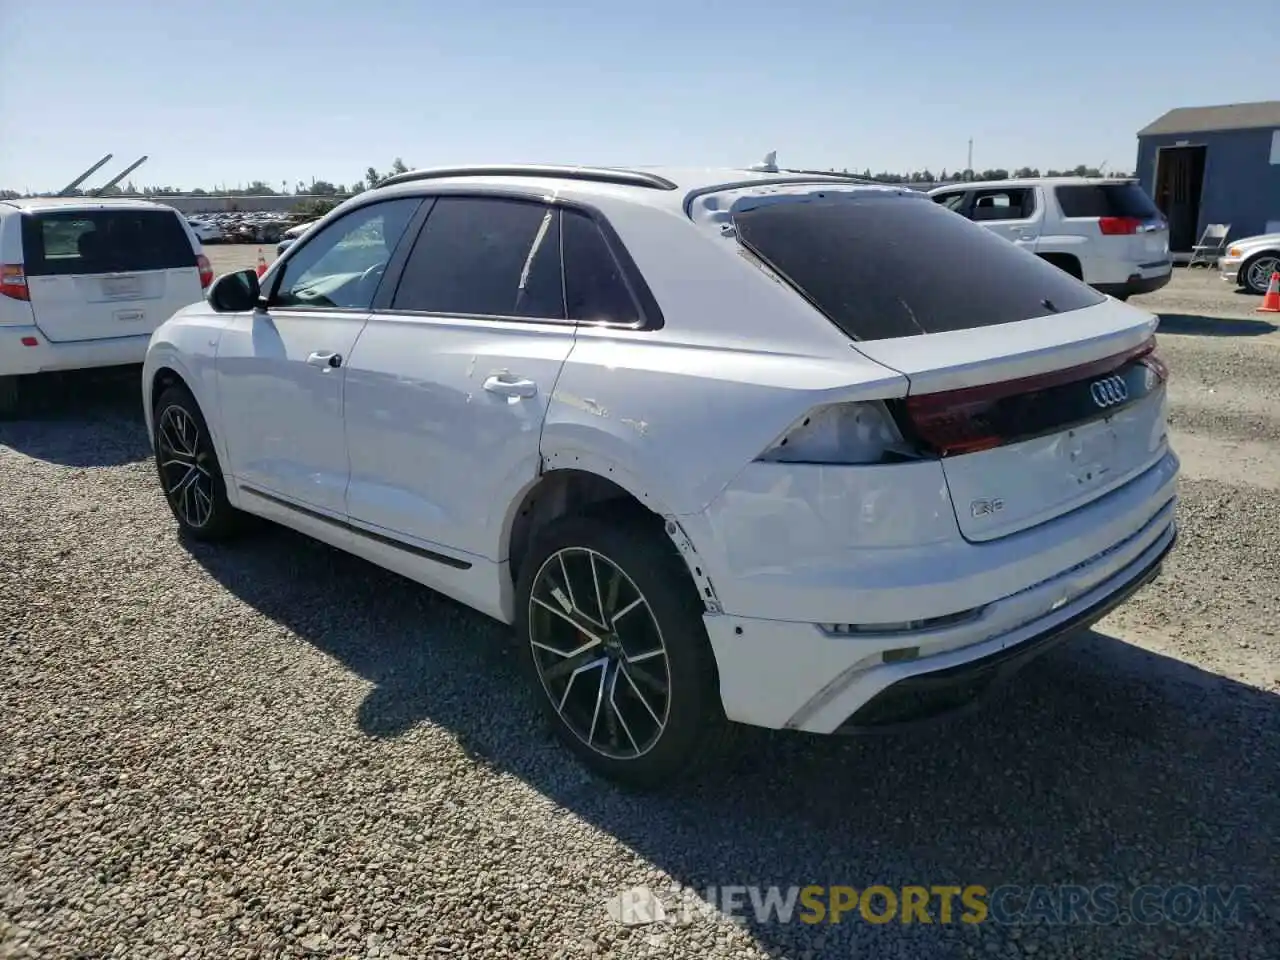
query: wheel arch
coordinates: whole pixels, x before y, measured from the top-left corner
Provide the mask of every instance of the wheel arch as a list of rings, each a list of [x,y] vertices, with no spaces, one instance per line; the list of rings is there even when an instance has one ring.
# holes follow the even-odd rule
[[[544,457],[542,472],[513,502],[504,519],[501,535],[502,556],[508,561],[508,574],[513,587],[518,581],[522,562],[541,529],[561,517],[589,512],[607,516],[615,511],[652,522],[655,530],[665,533],[680,554],[707,608],[719,610],[714,590],[705,568],[675,515],[658,496],[630,472],[606,459],[583,452]]]
[[[195,395],[191,379],[188,372],[178,358],[167,353],[149,357],[144,369],[142,386],[143,392],[143,410],[149,440],[153,436],[155,425],[154,421],[157,402],[163,391],[171,386],[180,385]]]
[[[214,399],[208,395],[215,387],[199,376],[183,362],[182,355],[171,348],[162,348],[157,351],[154,347],[146,361],[142,378],[143,400],[143,410],[149,442],[154,442],[156,404],[163,391],[171,386],[179,386],[185,389],[192,395],[204,418],[220,462],[228,465],[227,453]]]
[[[1048,251],[1044,252],[1037,252],[1037,256],[1050,263],[1077,279],[1083,280],[1083,265],[1081,259],[1074,254],[1056,251]]]
[[[171,365],[162,365],[157,368],[150,379],[150,389],[147,406],[154,410],[159,397],[167,388],[174,386],[181,386],[190,391],[191,387],[180,372]]]

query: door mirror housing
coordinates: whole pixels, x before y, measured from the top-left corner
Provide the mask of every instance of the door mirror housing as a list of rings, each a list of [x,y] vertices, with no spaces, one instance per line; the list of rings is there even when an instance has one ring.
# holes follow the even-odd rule
[[[251,268],[219,276],[208,289],[207,300],[216,312],[242,312],[252,310],[259,306],[262,294],[256,271]]]

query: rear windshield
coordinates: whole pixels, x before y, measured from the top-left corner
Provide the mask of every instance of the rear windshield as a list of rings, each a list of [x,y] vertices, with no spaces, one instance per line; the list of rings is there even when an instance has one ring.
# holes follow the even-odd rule
[[[1058,186],[1054,189],[1064,217],[1132,217],[1145,219],[1161,217],[1160,212],[1146,192],[1136,183],[1106,184]]]
[[[178,216],[163,210],[126,210],[54,211],[23,215],[23,244],[25,273],[32,276],[112,273],[196,267],[196,254]]]
[[[1015,246],[1009,241],[922,197],[845,192],[820,194],[801,200],[768,203],[735,213],[734,221],[740,241],[781,275],[843,331],[854,340],[878,340],[975,328],[1030,319],[1096,305],[1105,298],[1049,263]]]

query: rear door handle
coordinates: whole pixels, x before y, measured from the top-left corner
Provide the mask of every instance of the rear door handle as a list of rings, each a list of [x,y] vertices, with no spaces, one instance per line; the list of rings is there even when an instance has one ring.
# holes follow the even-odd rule
[[[342,365],[343,359],[340,354],[332,352],[312,352],[307,359],[308,365],[319,366],[329,368],[337,368]]]
[[[485,390],[499,395],[511,398],[531,398],[537,394],[537,386],[535,382],[527,379],[515,377],[509,374],[499,374],[488,377],[483,384]]]

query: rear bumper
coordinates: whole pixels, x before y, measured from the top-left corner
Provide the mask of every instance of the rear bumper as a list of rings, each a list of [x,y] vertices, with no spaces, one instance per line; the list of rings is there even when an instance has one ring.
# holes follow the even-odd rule
[[[1120,298],[1145,294],[1159,290],[1169,283],[1172,275],[1172,269],[1170,265],[1164,272],[1149,276],[1145,276],[1141,273],[1134,273],[1125,281],[1121,283],[1102,283],[1093,285],[1096,290],[1107,295]]]
[[[1089,628],[1125,602],[1160,575],[1163,562],[1176,544],[1177,531],[1175,526],[1169,535],[1152,547],[1118,578],[1120,585],[1110,593],[1099,591],[1102,595],[1091,605],[1020,643],[958,665],[911,676],[892,684],[858,708],[835,732],[845,734],[898,731],[925,723],[951,719],[973,707],[1029,663],[1073,635]]]
[[[0,326],[0,376],[25,375],[57,371],[140,364],[144,360],[151,333],[138,336],[71,342],[52,343],[46,339],[37,326],[7,326]],[[34,340],[35,345],[29,345],[23,340]]]
[[[833,733],[886,690],[910,678],[951,670],[1055,634],[1074,630],[1125,599],[1124,588],[1157,565],[1175,538],[1177,458],[1171,451],[1141,475],[1089,505],[1030,530],[981,545],[958,538],[911,549],[852,549],[840,564],[778,557],[786,530],[761,531],[776,560],[770,568],[751,570],[744,580],[710,545],[704,550],[688,528],[723,611],[703,617],[718,667],[722,703],[729,718],[749,725]],[[803,533],[798,518],[791,517],[790,530]],[[854,726],[869,726],[874,718],[860,717]]]
[[[947,714],[968,705],[1058,641],[1095,623],[1157,576],[1177,537],[1173,503],[1150,527],[1118,549],[1119,557],[1101,557],[1086,567],[988,606],[978,623],[964,625],[974,643],[918,659],[887,662],[861,654],[861,638],[831,637],[812,624],[752,621],[712,614],[704,618],[719,667],[723,706],[730,720],[753,725],[825,734],[888,729]],[[1072,578],[1094,566],[1110,568],[1101,580],[1066,603],[1060,602]],[[894,639],[895,647],[928,642],[927,635]],[[844,667],[835,651],[845,647]],[[1039,611],[1028,620],[1028,610]]]

